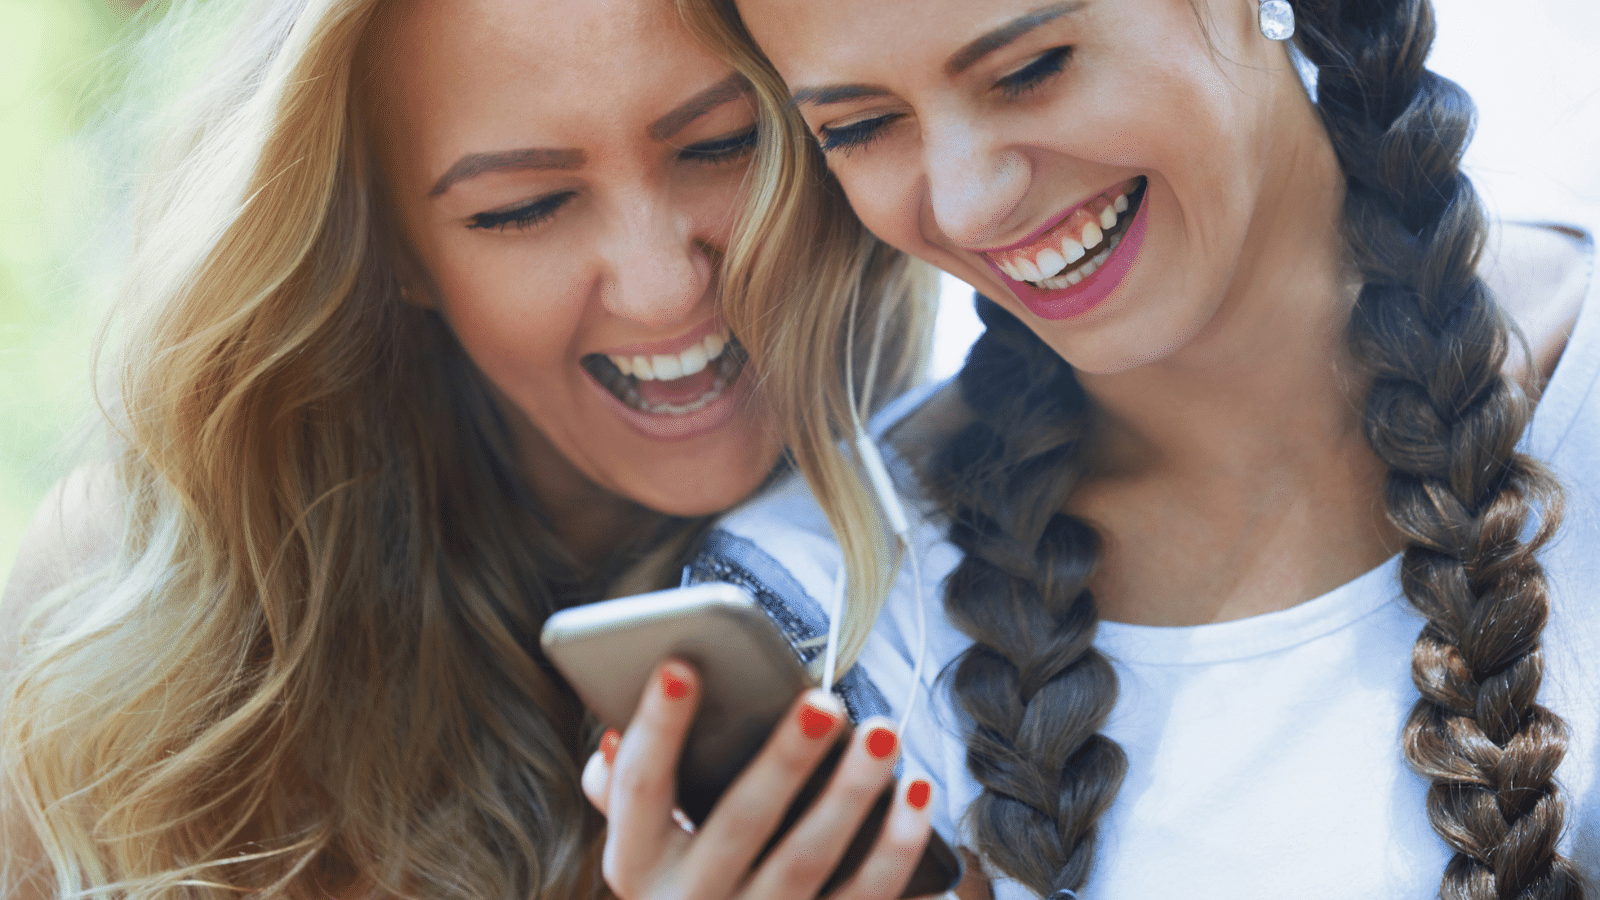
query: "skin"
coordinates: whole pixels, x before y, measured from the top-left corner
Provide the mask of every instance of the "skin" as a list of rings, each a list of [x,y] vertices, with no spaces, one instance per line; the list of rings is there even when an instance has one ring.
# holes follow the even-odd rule
[[[585,768],[582,785],[588,797],[610,820],[603,860],[606,883],[624,900],[643,898],[747,898],[751,900],[812,900],[828,877],[877,796],[892,780],[897,751],[881,757],[869,749],[869,734],[894,731],[887,720],[871,719],[858,723],[826,788],[757,868],[751,866],[801,786],[845,728],[845,712],[836,697],[817,689],[801,696],[762,749],[719,800],[713,812],[692,835],[673,817],[673,773],[699,697],[699,681],[693,669],[677,660],[666,662],[644,690],[633,722],[608,757],[609,735]],[[900,896],[930,834],[926,793],[922,808],[908,802],[909,783],[897,786],[877,841],[851,877],[829,897],[833,900],[891,900]],[[824,729],[806,728],[802,710],[807,706],[833,721]],[[670,680],[681,686],[679,691],[664,689]]]
[[[1033,0],[740,0],[740,16],[796,95],[804,120],[827,149],[829,131],[882,120],[873,141],[827,150],[829,163],[865,224],[886,241],[958,275],[1014,312],[1077,370],[1096,410],[1095,480],[1075,494],[1069,510],[1097,523],[1110,540],[1091,587],[1105,618],[1150,625],[1190,625],[1261,615],[1317,596],[1384,561],[1398,545],[1381,512],[1381,467],[1362,438],[1343,332],[1358,288],[1346,269],[1337,230],[1345,182],[1283,46],[1262,39],[1245,0],[1102,0],[1057,5]],[[1076,205],[1135,176],[1147,179],[1148,235],[1140,257],[1111,296],[1081,315],[1051,320],[1034,315],[977,251],[1018,243]],[[1531,353],[1510,363],[1530,389],[1549,377],[1576,316],[1586,278],[1582,247],[1569,237],[1533,229],[1495,235],[1504,259],[1491,258],[1484,276],[1503,295],[1522,285],[1507,307],[1528,336]],[[632,856],[607,857],[619,877],[643,879],[662,831],[632,830],[615,785],[674,753],[683,732],[677,718],[653,716],[632,728],[614,768],[598,756],[586,774],[586,789],[641,845]],[[908,459],[940,444],[969,413],[946,391],[897,428],[895,440]],[[1069,63],[1025,92],[1007,92],[1006,85],[1062,47],[1072,47]],[[997,32],[1010,34],[981,55],[962,52]],[[962,884],[962,896],[986,896],[981,874]],[[651,749],[630,757],[630,739]],[[1034,17],[1037,28],[1006,29]]]
[[[755,115],[737,79],[678,25],[670,4],[614,1],[574,5],[547,0],[451,0],[391,7],[374,41],[372,115],[385,186],[415,269],[407,297],[439,309],[501,400],[533,488],[578,555],[593,559],[640,513],[635,504],[672,515],[700,515],[725,508],[752,492],[775,464],[780,445],[758,406],[747,402],[743,377],[703,414],[646,416],[628,411],[579,364],[586,355],[607,352],[673,352],[716,324],[716,268],[739,202]]]
[[[1344,270],[1336,228],[1344,184],[1328,142],[1281,46],[1260,37],[1250,3],[1130,0],[1043,4],[1035,0],[923,0],[909,19],[899,3],[862,6],[843,0],[746,0],[739,10],[793,91],[848,84],[872,85],[873,94],[839,103],[800,103],[806,122],[818,136],[876,118],[882,126],[871,144],[829,151],[829,162],[865,223],[885,239],[964,278],[1014,312],[1078,371],[1097,408],[1099,477],[1072,499],[1071,511],[1098,523],[1112,538],[1092,588],[1105,618],[1147,624],[1195,624],[1261,614],[1316,596],[1384,560],[1394,548],[1377,499],[1382,469],[1361,438],[1341,333],[1356,291]],[[1032,314],[977,251],[1019,242],[1080,202],[1135,176],[1147,179],[1148,234],[1132,269],[1109,298],[1081,315],[1052,321]],[[1031,15],[1036,22],[956,73],[950,63],[964,48]],[[1062,48],[1071,48],[1064,65],[1014,97],[1006,91]]]
[[[1254,4],[1237,0],[1097,0],[923,0],[865,5],[845,0],[742,0],[739,13],[794,93],[801,112],[863,222],[886,241],[954,273],[1009,309],[1075,368],[1096,409],[1095,478],[1073,496],[1068,510],[1098,524],[1110,540],[1091,586],[1104,618],[1147,625],[1192,625],[1260,615],[1321,595],[1383,561],[1399,546],[1381,511],[1382,466],[1365,444],[1343,331],[1359,286],[1346,268],[1337,229],[1345,184],[1329,142],[1283,46],[1259,35]],[[1088,198],[1135,177],[1146,179],[1147,237],[1128,273],[1107,299],[1078,315],[1050,320],[1029,310],[980,252],[1021,242]],[[1513,371],[1532,387],[1549,374],[1574,320],[1580,291],[1569,285],[1508,306],[1532,338],[1532,363],[1516,358]],[[1560,260],[1553,271],[1569,271],[1582,262],[1543,235],[1512,238],[1510,256]]]

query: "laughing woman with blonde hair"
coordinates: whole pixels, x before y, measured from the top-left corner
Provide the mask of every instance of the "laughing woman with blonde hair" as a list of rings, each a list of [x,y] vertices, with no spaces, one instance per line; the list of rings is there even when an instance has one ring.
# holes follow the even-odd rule
[[[106,462],[88,463],[55,492],[35,520],[5,596],[0,664],[4,693],[3,890],[7,896],[180,897],[576,897],[598,893],[597,819],[578,791],[578,766],[598,736],[572,693],[536,651],[541,622],[557,608],[673,582],[705,519],[762,485],[780,457],[749,350],[799,340],[830,376],[822,387],[837,409],[851,392],[887,397],[915,377],[927,338],[927,278],[865,232],[840,200],[803,201],[790,220],[820,250],[806,283],[762,283],[763,296],[725,296],[720,266],[751,239],[738,214],[768,141],[744,81],[693,41],[665,0],[621,0],[582,7],[538,0],[380,3],[376,0],[180,3],[143,42],[143,63],[213,56],[159,117],[168,154],[142,179],[120,308],[128,319]],[[893,323],[875,366],[846,388],[844,341],[765,334],[761,309],[810,297],[856,297],[860,321]],[[847,484],[834,503],[841,528],[873,534],[877,513]],[[794,449],[802,466],[832,438],[834,413],[816,419]],[[889,778],[887,765],[851,750],[874,778]]]

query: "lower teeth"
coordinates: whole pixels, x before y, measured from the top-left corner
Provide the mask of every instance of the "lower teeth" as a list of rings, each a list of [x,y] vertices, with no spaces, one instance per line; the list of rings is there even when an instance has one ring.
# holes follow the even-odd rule
[[[1106,247],[1087,262],[1072,270],[1061,275],[1032,284],[1044,290],[1059,290],[1077,284],[1094,273],[1101,266],[1120,243],[1123,233],[1118,233],[1111,238]]]
[[[713,383],[710,389],[694,400],[686,404],[653,403],[646,400],[630,385],[623,400],[633,409],[650,414],[684,415],[704,407],[718,398],[726,388],[726,383],[720,376]]]

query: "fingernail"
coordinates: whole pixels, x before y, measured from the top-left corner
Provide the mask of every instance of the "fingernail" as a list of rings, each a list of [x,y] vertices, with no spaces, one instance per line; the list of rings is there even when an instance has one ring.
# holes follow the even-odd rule
[[[916,810],[922,810],[929,801],[931,794],[931,786],[927,780],[917,779],[911,782],[907,789],[906,796],[907,803]]]
[[[871,755],[879,759],[886,759],[894,753],[897,745],[897,739],[894,733],[889,729],[881,726],[873,728],[866,738],[866,748]]]
[[[662,670],[661,677],[663,692],[667,698],[675,700],[684,698],[689,694],[690,686],[686,680],[678,677],[668,670]]]
[[[803,734],[809,739],[819,739],[831,732],[838,719],[833,713],[815,705],[812,701],[808,700],[802,704],[799,713],[799,723]]]
[[[620,734],[614,729],[606,729],[600,741],[600,750],[607,765],[613,765],[620,742]]]

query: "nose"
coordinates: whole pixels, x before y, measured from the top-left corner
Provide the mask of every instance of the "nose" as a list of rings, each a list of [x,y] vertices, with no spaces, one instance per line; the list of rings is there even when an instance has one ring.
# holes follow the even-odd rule
[[[979,249],[993,244],[1028,189],[1029,171],[1026,159],[967,119],[928,128],[924,136],[924,164],[932,216],[941,233],[955,244]]]
[[[688,210],[676,208],[668,197],[653,194],[631,200],[615,219],[607,258],[610,272],[601,289],[601,302],[612,314],[652,328],[665,329],[682,324],[704,300],[711,281],[713,249],[702,234],[695,216]]]

